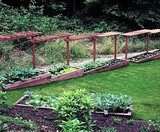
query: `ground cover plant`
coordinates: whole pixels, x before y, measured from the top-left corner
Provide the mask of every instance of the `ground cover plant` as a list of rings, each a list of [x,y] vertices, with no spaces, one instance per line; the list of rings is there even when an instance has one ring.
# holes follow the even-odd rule
[[[60,66],[57,66],[48,70],[52,75],[52,77],[53,77],[64,74],[72,72],[78,70],[76,68],[68,66],[69,65],[64,64]]]
[[[37,76],[42,74],[42,72],[37,70],[38,69],[29,68],[25,68],[25,67],[23,68],[19,68],[13,69],[9,72],[6,72],[0,75],[0,85],[3,89],[4,88],[8,85],[6,84],[12,84],[18,81],[23,81],[28,78],[35,78]]]

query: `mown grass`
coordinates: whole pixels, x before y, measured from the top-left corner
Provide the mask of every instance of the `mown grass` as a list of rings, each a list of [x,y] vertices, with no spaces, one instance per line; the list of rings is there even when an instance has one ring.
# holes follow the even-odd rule
[[[49,95],[60,94],[64,91],[69,91],[77,89],[84,88],[88,90],[86,91],[92,92],[111,93],[118,94],[123,93],[121,94],[126,94],[132,97],[134,102],[134,109],[133,118],[136,119],[143,119],[147,120],[150,119],[154,119],[158,112],[160,116],[160,60],[155,60],[153,61],[147,62],[140,64],[136,64],[132,63],[127,67],[111,71],[89,75],[82,77],[65,81],[60,82],[52,83],[45,85],[38,86],[25,89],[22,89],[8,92],[7,95],[9,99],[9,104],[11,104],[21,97],[23,95],[24,91],[28,90],[32,91],[36,94]]]

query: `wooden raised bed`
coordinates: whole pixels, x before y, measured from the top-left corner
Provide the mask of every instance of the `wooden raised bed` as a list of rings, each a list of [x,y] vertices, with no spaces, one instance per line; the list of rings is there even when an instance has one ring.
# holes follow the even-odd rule
[[[25,95],[23,96],[18,100],[14,103],[15,108],[16,107],[31,108],[33,109],[35,106],[31,105],[23,104],[24,100],[25,100],[30,97],[28,96],[30,95]],[[109,112],[108,115],[112,115],[123,116],[131,116],[132,115],[132,111],[127,111],[129,112],[123,113]],[[37,109],[42,110],[54,110],[50,107],[40,106],[36,106]],[[100,111],[94,111],[94,113],[99,114],[104,114],[104,112]]]
[[[29,98],[29,95],[25,95],[23,96],[18,100],[14,103],[14,106],[19,107],[32,108],[33,108],[36,106],[31,105],[23,104],[23,101]],[[51,110],[53,109],[50,107],[41,106],[37,106],[36,108],[40,109]]]
[[[49,81],[50,82],[54,82],[66,80],[73,78],[74,78],[78,77],[83,76],[84,70],[82,69],[78,69],[77,67],[77,70],[69,73],[59,75],[59,76],[52,77]]]
[[[95,69],[94,69],[84,72],[84,75],[87,75],[92,74],[98,72],[102,72],[116,69],[128,66],[129,64],[130,63],[126,60],[123,61],[118,63],[110,66],[106,65],[102,66],[103,67],[99,67]]]
[[[145,62],[156,59],[160,58],[160,55],[155,53],[155,54],[146,58],[143,58],[139,60],[131,60],[134,58],[144,54],[145,54],[147,54],[145,53],[141,54],[140,54],[130,58],[128,58],[128,61],[131,62],[140,63]],[[152,52],[147,53],[148,55],[149,54]],[[153,54],[154,53],[152,53],[152,54]]]
[[[18,81],[12,84],[8,84],[5,88],[0,87],[0,90],[6,91],[13,90],[21,88],[24,88],[34,86],[48,83],[49,79],[51,78],[51,74],[49,73],[44,73],[44,74],[37,76],[34,78],[28,78],[23,81]]]
[[[122,116],[131,116],[132,115],[132,111],[128,110],[130,111],[123,113],[113,112],[109,112],[108,115]],[[95,111],[95,113],[100,114],[104,114],[104,112],[100,111]],[[131,106],[132,106],[132,105],[131,104]]]

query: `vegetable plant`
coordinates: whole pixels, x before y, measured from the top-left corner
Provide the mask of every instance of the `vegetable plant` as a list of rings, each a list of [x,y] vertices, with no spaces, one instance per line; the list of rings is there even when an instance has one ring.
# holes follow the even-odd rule
[[[121,120],[119,117],[117,117],[113,119],[113,122],[116,124],[120,124]]]
[[[75,119],[71,120],[63,121],[59,124],[59,127],[62,128],[63,132],[80,132],[81,131],[85,132],[87,131],[83,129],[85,129],[84,122],[79,121],[76,117]]]
[[[92,95],[93,99],[93,101],[94,105],[97,110],[103,110],[104,114],[106,115],[110,112],[122,112],[124,113],[128,111],[128,110],[132,110],[132,105],[130,105],[134,103],[133,102],[131,98],[126,95],[121,95],[123,94],[118,95],[103,93],[96,93]]]
[[[104,65],[109,66],[111,66],[124,61],[125,60],[117,59],[112,59],[108,61],[93,61],[82,65],[79,67],[85,70],[83,71],[87,71],[98,68],[99,67],[106,66]]]
[[[48,70],[52,75],[53,77],[56,76],[63,74],[69,73],[74,71],[77,69],[72,67],[71,67],[65,64],[64,65],[58,66],[55,67]]]
[[[80,66],[80,68],[84,69],[84,71],[89,71],[89,70],[97,68],[102,66],[107,65],[107,63],[103,61],[93,61],[91,62],[90,62]]]
[[[59,123],[61,124],[62,122],[72,120],[77,118],[81,123],[84,122],[85,129],[91,129],[91,121],[92,117],[91,117],[93,109],[93,105],[91,95],[90,97],[90,93],[87,92],[83,89],[79,89],[75,91],[65,92],[63,94],[60,98],[61,99],[57,100],[57,104],[53,107],[53,110],[56,114],[59,119]]]
[[[156,55],[156,53],[142,53],[144,54],[140,54],[136,56],[129,58],[129,60],[136,61],[144,59],[152,56]]]
[[[29,68],[25,67],[23,68],[19,68],[13,69],[9,72],[3,73],[0,75],[0,85],[3,89],[4,88],[8,85],[6,84],[14,83],[18,81],[23,81],[28,78],[35,78],[37,76],[42,74],[42,72],[37,70],[38,69]]]

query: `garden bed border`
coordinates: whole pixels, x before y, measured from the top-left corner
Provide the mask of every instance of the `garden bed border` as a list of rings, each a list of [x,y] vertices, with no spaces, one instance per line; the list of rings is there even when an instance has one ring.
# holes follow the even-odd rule
[[[18,100],[14,103],[15,108],[16,107],[31,108],[33,109],[36,108],[40,110],[54,110],[50,107],[40,106],[35,106],[31,105],[21,104],[21,100],[22,101],[27,98],[29,97],[29,95],[25,95],[23,96]],[[120,116],[128,116],[128,117],[132,115],[132,111],[129,110],[127,113],[123,113],[109,112],[108,115],[114,115],[117,116],[115,115]],[[105,114],[101,111],[96,111],[93,113],[100,114]],[[131,106],[133,106],[132,104]]]
[[[84,72],[84,75],[87,75],[99,72],[102,72],[116,69],[128,66],[129,65],[129,61],[128,60],[124,60],[124,61],[114,65],[109,66],[107,65],[101,66],[103,67],[99,67],[95,69],[94,69]]]
[[[0,87],[0,90],[5,91],[13,90],[23,88],[34,86],[35,86],[48,83],[48,81],[51,77],[51,74],[47,72],[48,73],[43,72],[43,74],[35,77],[36,78],[28,78],[23,81],[18,81],[12,84],[6,84],[8,85],[4,88]]]
[[[63,74],[53,77],[50,77],[52,78],[48,81],[51,82],[56,82],[70,79],[75,78],[82,76],[83,76],[84,70],[79,68],[74,67],[72,67],[77,69],[75,71]]]
[[[128,59],[129,62],[140,63],[141,63],[153,60],[158,59],[160,58],[160,54],[156,54],[152,56],[139,60],[135,61],[134,60],[130,60],[130,59],[138,56],[142,54],[139,54],[139,55],[134,56],[129,58]],[[150,52],[148,53],[152,53],[154,52]],[[145,53],[141,53],[143,54]]]

